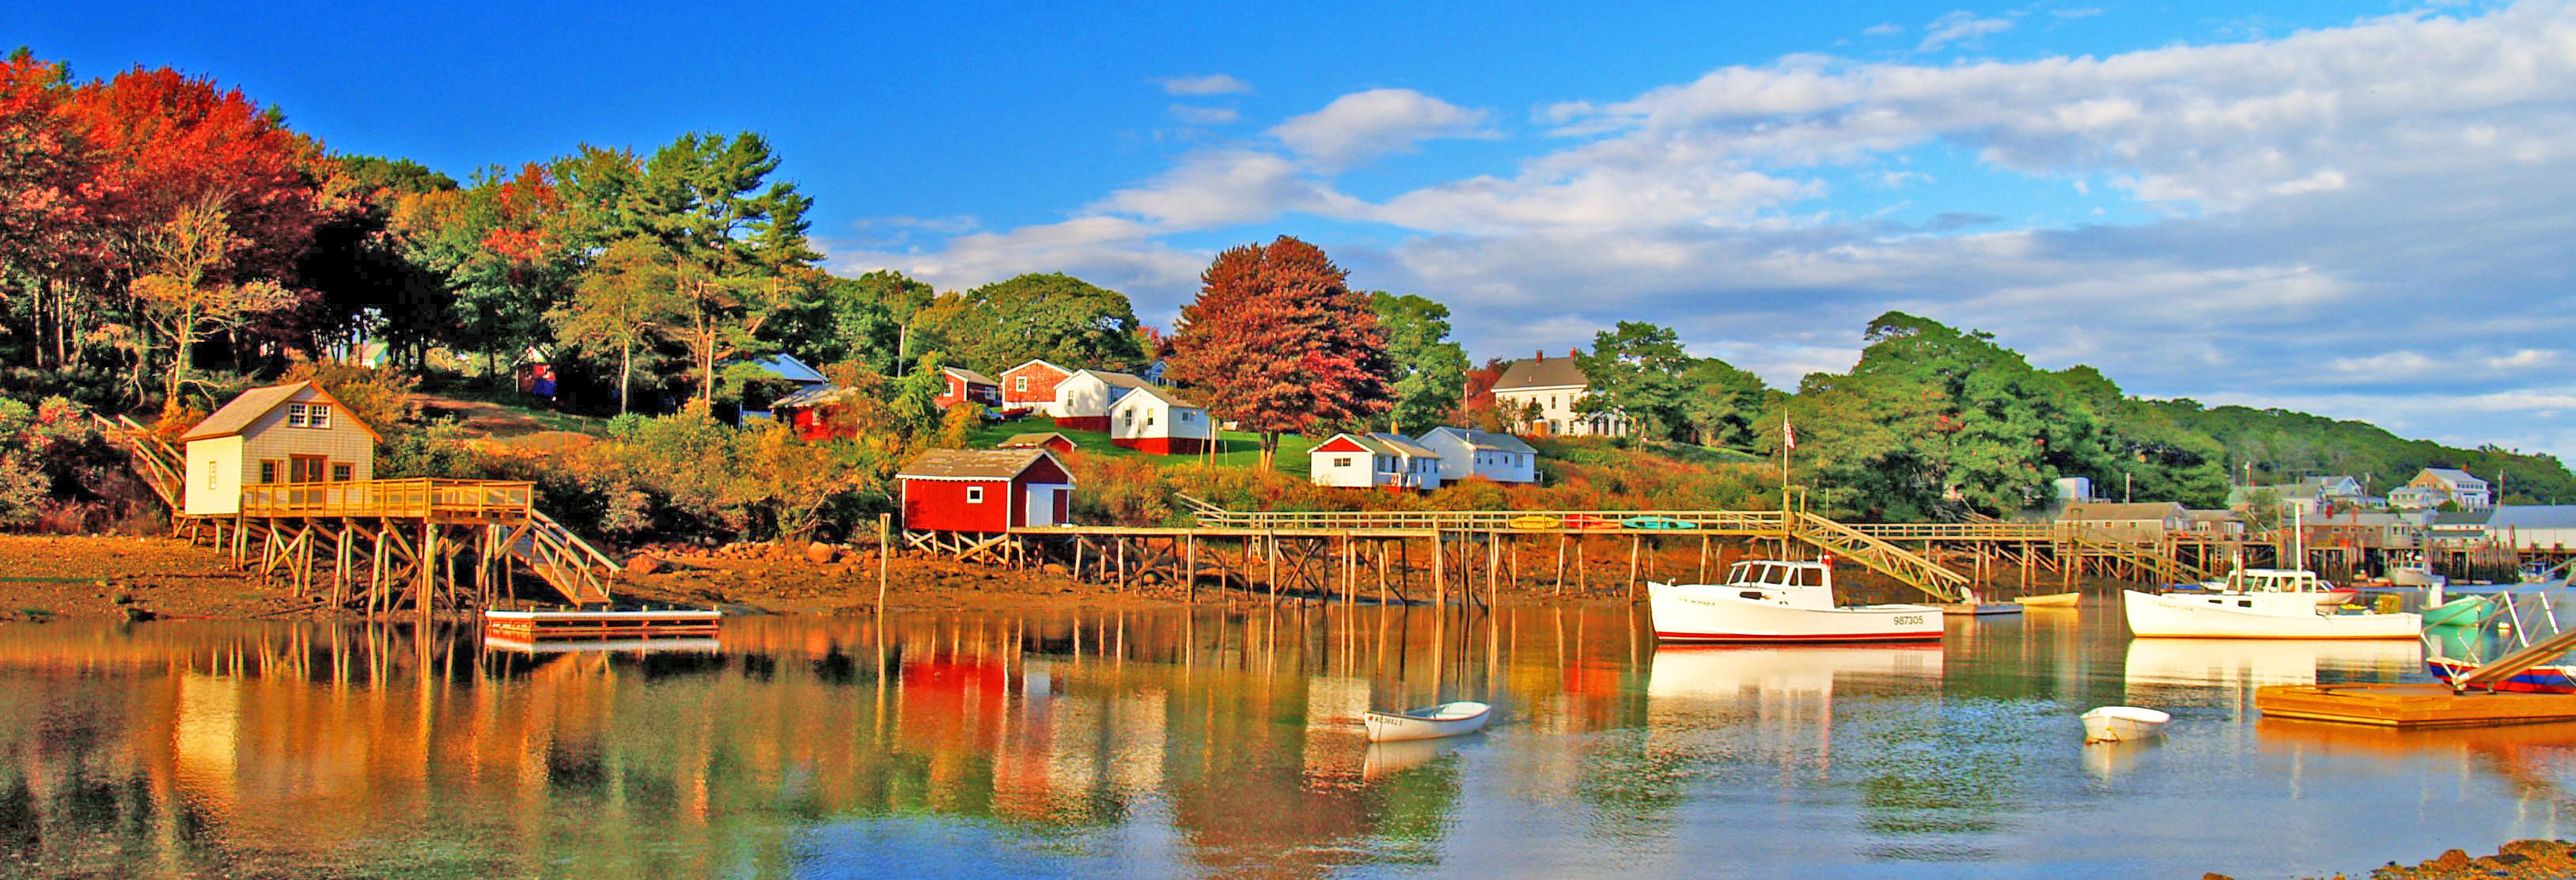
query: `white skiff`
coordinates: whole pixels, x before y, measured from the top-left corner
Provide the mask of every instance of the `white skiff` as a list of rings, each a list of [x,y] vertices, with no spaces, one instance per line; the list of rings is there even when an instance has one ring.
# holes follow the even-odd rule
[[[2080,716],[2085,726],[2087,743],[2131,741],[2159,735],[2161,730],[2171,719],[2170,714],[2157,710],[2128,706],[2104,706],[2089,711]]]
[[[1485,703],[1472,701],[1456,701],[1429,707],[1419,708],[1400,713],[1368,711],[1363,714],[1363,723],[1368,741],[1379,742],[1431,739],[1468,734],[1484,728],[1490,718],[1491,706]]]

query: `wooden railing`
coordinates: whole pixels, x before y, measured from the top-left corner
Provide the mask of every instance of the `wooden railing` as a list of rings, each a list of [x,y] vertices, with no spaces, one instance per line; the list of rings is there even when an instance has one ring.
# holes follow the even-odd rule
[[[526,518],[533,510],[534,483],[529,482],[418,478],[387,480],[251,484],[242,488],[240,512],[252,516],[344,516]]]
[[[1914,587],[1939,601],[1954,602],[1963,600],[1969,579],[1926,558],[1843,523],[1802,511],[1797,514],[1793,535],[1806,543],[1834,553]]]
[[[119,416],[112,421],[93,412],[92,417],[107,438],[126,447],[136,466],[137,473],[175,514],[183,506],[182,491],[185,465],[179,452],[146,427],[125,416]]]
[[[1777,536],[1787,531],[1780,511],[1637,510],[1377,511],[1232,511],[1201,507],[1194,515],[1202,527],[1240,529],[1325,530],[1513,531],[1568,532],[1619,531],[1633,533],[1678,534],[1692,532]],[[1554,521],[1550,524],[1516,528],[1513,521],[1532,522],[1539,519]]]

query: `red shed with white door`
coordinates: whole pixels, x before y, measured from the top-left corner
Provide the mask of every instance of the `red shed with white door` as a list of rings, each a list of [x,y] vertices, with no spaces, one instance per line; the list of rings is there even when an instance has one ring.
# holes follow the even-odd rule
[[[912,530],[999,533],[1015,527],[1060,525],[1067,521],[1074,481],[1069,469],[1046,449],[956,450],[929,450],[905,465],[899,473],[903,527]]]

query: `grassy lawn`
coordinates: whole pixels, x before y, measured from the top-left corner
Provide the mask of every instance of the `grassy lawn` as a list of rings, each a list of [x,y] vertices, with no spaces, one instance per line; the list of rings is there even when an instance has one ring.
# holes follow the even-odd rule
[[[1156,456],[1116,446],[1107,433],[1058,428],[1046,417],[1030,417],[981,427],[969,436],[969,448],[989,448],[1009,436],[1022,433],[1062,433],[1087,454],[1158,461],[1170,465],[1180,465],[1200,461],[1202,456]],[[1220,450],[1213,458],[1221,467],[1258,468],[1260,436],[1253,432],[1221,431],[1219,435]],[[1308,453],[1315,440],[1297,435],[1283,435],[1275,461],[1278,471],[1294,475],[1307,475],[1310,461]]]

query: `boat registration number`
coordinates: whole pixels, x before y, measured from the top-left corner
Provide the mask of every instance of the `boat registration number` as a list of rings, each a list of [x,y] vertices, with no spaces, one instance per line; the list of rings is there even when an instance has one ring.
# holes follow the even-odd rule
[[[1893,618],[1893,625],[1921,625],[1924,621],[1924,615],[1918,614],[1910,615],[1898,615]]]

